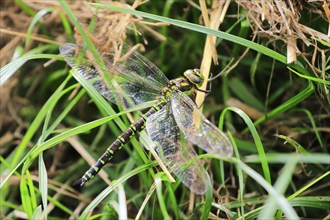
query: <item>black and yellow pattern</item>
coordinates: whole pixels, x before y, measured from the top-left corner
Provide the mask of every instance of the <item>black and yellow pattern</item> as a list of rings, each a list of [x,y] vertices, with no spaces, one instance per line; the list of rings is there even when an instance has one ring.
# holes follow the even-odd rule
[[[60,47],[60,53],[74,70],[87,81],[104,97],[111,102],[127,109],[152,101],[158,100],[154,106],[136,121],[113,142],[93,166],[78,180],[73,184],[81,186],[94,177],[107,162],[136,134],[145,128],[155,146],[155,150],[161,159],[192,192],[202,195],[206,190],[208,175],[205,169],[196,159],[197,155],[192,146],[193,144],[198,146],[207,152],[222,157],[228,157],[232,155],[233,148],[226,135],[205,118],[198,108],[188,95],[194,96],[196,90],[203,91],[199,89],[205,80],[198,69],[185,71],[182,77],[171,81],[152,63],[134,49],[129,47],[118,38],[110,29],[107,33],[95,31],[96,37],[91,38],[99,52],[102,60],[96,61],[89,50],[81,45],[65,44]],[[103,39],[104,35],[108,36]]]
[[[191,77],[196,75],[200,75],[200,71],[197,69],[192,70],[188,70],[185,72],[184,76],[174,80],[171,80],[168,85],[164,88],[162,92],[162,96],[159,102],[132,124],[131,124],[129,128],[120,135],[118,137],[107,149],[94,165],[90,167],[88,171],[83,175],[83,177],[74,182],[73,186],[82,186],[96,175],[107,162],[111,160],[114,155],[127,143],[128,143],[133,136],[138,133],[144,129],[146,124],[147,118],[165,106],[168,102],[171,96],[172,92],[176,90],[185,91],[189,91],[196,87],[195,81],[190,81],[185,75],[187,75]],[[200,80],[196,80],[199,82],[200,84]]]

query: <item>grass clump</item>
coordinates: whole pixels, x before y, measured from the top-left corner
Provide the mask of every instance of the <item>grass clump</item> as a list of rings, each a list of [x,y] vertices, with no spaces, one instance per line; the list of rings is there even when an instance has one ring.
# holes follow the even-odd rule
[[[147,219],[171,218],[176,219],[190,218],[271,219],[326,218],[329,214],[329,165],[330,161],[329,150],[329,38],[325,37],[328,30],[325,18],[330,16],[328,4],[287,2],[279,4],[274,1],[242,1],[222,3],[215,1],[151,1],[146,3],[138,1],[90,3],[78,1],[54,2],[8,1],[1,6],[1,130],[0,134],[1,150],[1,218],[56,219],[60,218]],[[78,15],[95,13],[110,24],[112,29],[121,32],[126,42],[134,48],[144,48],[143,54],[160,68],[169,79],[175,79],[187,68],[201,68],[211,82],[211,93],[205,98],[199,93],[196,102],[203,105],[203,114],[228,134],[234,146],[234,156],[226,159],[198,152],[210,176],[210,190],[203,196],[193,195],[179,180],[172,184],[149,152],[143,149],[140,137],[135,138],[83,189],[78,190],[70,187],[103,152],[108,145],[139,116],[140,109],[121,109],[107,101],[67,67],[62,57],[58,55],[58,47],[66,42],[88,41],[92,36],[82,36],[76,21]],[[97,57],[98,49],[92,57]]]

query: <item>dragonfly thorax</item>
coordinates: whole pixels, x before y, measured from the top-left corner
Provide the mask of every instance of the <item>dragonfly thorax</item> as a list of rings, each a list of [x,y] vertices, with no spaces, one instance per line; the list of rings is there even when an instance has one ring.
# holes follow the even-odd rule
[[[199,69],[192,69],[194,70],[189,69],[191,70],[186,70],[183,75],[183,76],[176,79],[170,81],[167,86],[163,88],[162,92],[163,98],[164,96],[166,100],[170,98],[173,91],[178,90],[183,91],[181,92],[186,92],[190,93],[192,89],[201,87],[204,81],[204,78]]]
[[[79,45],[71,44],[65,44],[60,47],[60,52],[68,64],[73,68],[74,74],[79,74],[84,85],[95,89],[108,100],[124,108],[132,109],[136,106],[140,109],[146,105],[150,106],[150,102],[155,104],[144,114],[127,128],[106,150],[94,165],[79,179],[73,185],[82,186],[96,175],[107,162],[134,136],[145,129],[159,158],[177,175],[180,180],[196,194],[204,194],[209,186],[209,177],[203,166],[195,159],[197,155],[192,146],[197,145],[207,152],[222,157],[228,157],[232,155],[233,148],[227,136],[203,116],[198,107],[193,101],[198,91],[207,93],[209,91],[200,89],[205,80],[199,69],[186,70],[181,77],[169,81],[163,73],[152,63],[136,51],[136,49],[124,44],[118,36],[103,23],[87,15],[80,17],[81,24],[86,31],[93,27],[93,32],[89,36],[99,53],[100,57],[94,57],[90,49],[82,46],[82,39],[78,39]],[[94,19],[97,23],[90,26]]]

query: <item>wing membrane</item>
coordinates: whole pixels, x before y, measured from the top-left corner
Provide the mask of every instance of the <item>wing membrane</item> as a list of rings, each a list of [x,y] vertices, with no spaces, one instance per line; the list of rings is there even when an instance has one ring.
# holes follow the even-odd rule
[[[173,115],[168,111],[170,110],[169,106],[165,106],[160,110],[152,115],[147,120],[146,127],[148,134],[155,143],[155,149],[157,153],[162,160],[179,179],[192,191],[197,194],[204,194],[206,190],[207,180],[209,179],[206,171],[200,163],[194,150],[191,145],[184,140],[183,136],[175,122]]]
[[[100,66],[88,48],[84,50],[82,45],[69,44],[65,44],[60,47],[60,53],[71,67],[76,69],[86,80],[90,81],[97,91],[101,93],[104,97],[115,104],[129,108],[147,101],[154,100],[160,95],[162,88],[166,86],[169,81],[163,73],[151,62],[136,51],[136,48],[132,48],[127,45],[101,20],[97,19],[93,33],[89,36],[99,53],[107,69],[102,71]],[[80,19],[82,26],[88,31],[88,19]],[[83,42],[80,38],[77,42]]]
[[[79,74],[93,85],[95,89],[107,99],[115,104],[129,108],[150,100],[154,100],[160,95],[161,87],[156,86],[149,80],[132,71],[129,76],[126,72],[128,67],[124,70],[119,67],[125,65],[117,63],[115,67],[119,70],[118,71],[112,66],[108,66],[108,80],[100,73],[92,62],[85,58],[79,60],[75,54],[75,53],[82,48],[74,44],[65,44],[60,47],[61,55],[65,58],[66,62],[73,68],[77,70]],[[109,64],[108,60],[105,64]],[[111,56],[107,55],[108,59]],[[122,71],[126,74],[121,74]]]
[[[184,134],[185,138],[206,151],[206,152],[222,157],[229,157],[232,155],[233,149],[232,145],[227,136],[216,127],[208,120],[204,116],[198,109],[194,102],[187,96],[179,91],[177,91],[172,94],[171,104],[174,117],[177,124],[180,129]]]

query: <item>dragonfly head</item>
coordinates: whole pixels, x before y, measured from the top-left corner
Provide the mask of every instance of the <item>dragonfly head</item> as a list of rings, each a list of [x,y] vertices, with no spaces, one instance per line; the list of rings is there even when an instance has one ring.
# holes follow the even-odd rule
[[[190,70],[186,70],[183,75],[187,78],[190,83],[194,84],[197,88],[201,87],[204,81],[204,77],[202,73],[201,73],[199,69],[192,69],[194,70],[188,69]]]

